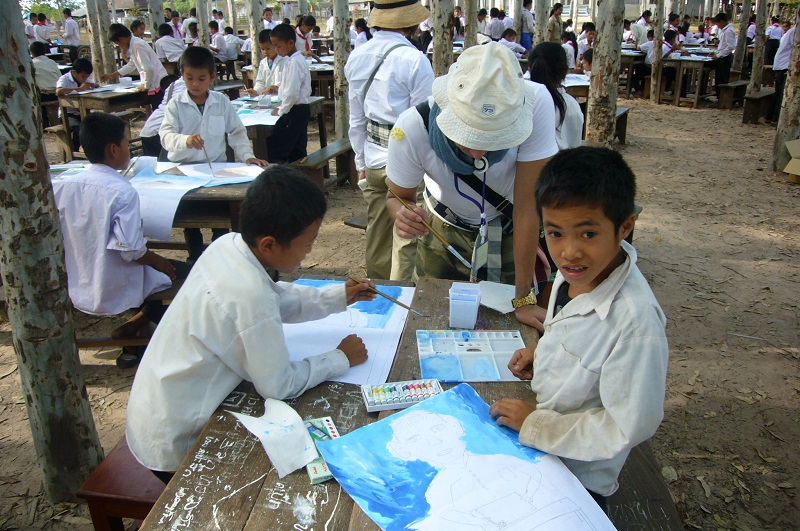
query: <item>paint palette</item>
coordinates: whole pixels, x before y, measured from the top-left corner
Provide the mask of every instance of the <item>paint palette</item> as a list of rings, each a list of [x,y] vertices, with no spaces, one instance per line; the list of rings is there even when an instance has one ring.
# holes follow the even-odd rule
[[[520,332],[512,330],[502,331],[443,330],[439,331],[425,330],[417,330],[417,344],[422,378],[433,378],[446,382],[519,381],[506,366],[515,351],[525,347]]]

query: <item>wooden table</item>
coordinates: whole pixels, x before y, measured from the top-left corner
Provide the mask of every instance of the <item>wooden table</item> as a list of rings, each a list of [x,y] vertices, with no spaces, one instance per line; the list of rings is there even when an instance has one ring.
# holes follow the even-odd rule
[[[143,91],[131,92],[118,92],[108,91],[106,92],[87,93],[73,92],[65,95],[59,96],[59,103],[62,108],[62,117],[65,117],[64,107],[70,107],[78,109],[83,120],[89,112],[96,110],[108,113],[122,111],[133,108],[147,107],[147,92]]]
[[[182,228],[229,228],[234,231],[239,232],[239,217],[242,203],[250,182],[210,187],[198,188],[187,193],[182,197],[173,220],[173,227]]]
[[[711,88],[711,72],[713,72],[715,61],[709,59],[703,60],[696,60],[683,57],[678,59],[664,58],[662,65],[662,76],[661,85],[663,94],[663,85],[665,81],[663,77],[664,66],[676,69],[676,73],[671,101],[672,104],[678,106],[683,102],[690,102],[693,108],[697,108],[701,99],[714,94]],[[681,96],[685,80],[687,92],[686,96]],[[662,98],[660,93],[657,102],[661,104]],[[689,88],[695,90],[690,93]]]
[[[278,478],[258,440],[223,410],[238,411],[257,416],[263,414],[263,401],[249,384],[244,384],[231,394],[212,417],[141,527],[145,531],[177,529],[265,530],[308,529],[298,523],[292,512],[296,496],[304,498],[315,506],[318,529],[341,530],[374,530],[378,527],[361,511],[335,481],[311,486],[305,470],[299,470],[282,479]],[[622,489],[609,499],[609,512],[618,529],[681,529],[681,521],[660,475],[660,470],[646,443],[633,450],[621,477]],[[415,333],[417,329],[448,329],[449,315],[447,293],[452,281],[423,278],[418,284],[412,307],[426,310],[427,318],[409,315],[388,381],[419,379],[420,375]],[[309,391],[299,398],[288,402],[304,418],[331,416],[341,433],[345,434],[378,419],[378,414],[366,412],[358,386],[327,382]],[[516,322],[513,317],[480,307],[476,329],[520,329],[527,345],[535,345],[538,335],[535,331]],[[482,397],[489,403],[502,397],[533,398],[528,382],[471,383]],[[382,412],[380,419],[393,412]]]
[[[275,127],[274,125],[253,125],[247,127],[248,137],[252,140],[254,153],[256,157],[264,160],[268,160],[268,154],[267,139],[271,137]],[[310,112],[311,118],[316,117],[319,131],[320,147],[327,147],[327,134],[323,110],[323,103],[325,98],[321,96],[312,96],[309,100]]]
[[[630,98],[633,78],[634,76],[634,70],[637,65],[643,65],[646,54],[642,52],[636,52],[634,53],[625,53],[621,54],[620,63],[620,74],[618,79],[622,78],[623,72],[626,76],[626,80],[623,88],[618,94]]]

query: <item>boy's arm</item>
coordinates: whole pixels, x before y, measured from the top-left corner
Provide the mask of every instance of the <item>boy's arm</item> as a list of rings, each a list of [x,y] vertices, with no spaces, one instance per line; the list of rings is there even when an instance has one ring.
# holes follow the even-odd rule
[[[366,130],[367,119],[362,106],[361,94],[356,91],[351,89],[348,95],[350,111],[349,116],[349,129],[348,134],[355,156],[355,163],[357,172],[362,173],[366,169],[364,152],[367,135]]]
[[[135,260],[139,264],[153,267],[155,269],[167,275],[173,282],[176,278],[176,270],[173,264],[168,261],[167,259],[162,256],[157,254],[150,250],[148,250],[141,257]]]
[[[286,115],[291,109],[299,100],[301,81],[300,77],[302,73],[297,67],[291,59],[287,58],[284,68],[282,83],[280,92],[282,101],[278,109],[278,115]]]
[[[283,291],[280,296],[279,302],[281,321],[288,323],[295,323],[315,320],[323,318],[333,313],[338,313],[344,311],[347,305],[345,283],[333,284],[320,288],[292,283],[280,282],[277,284]]]

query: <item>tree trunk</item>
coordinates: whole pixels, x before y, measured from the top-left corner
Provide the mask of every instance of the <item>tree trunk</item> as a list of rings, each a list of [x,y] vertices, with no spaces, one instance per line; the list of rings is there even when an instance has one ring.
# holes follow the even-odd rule
[[[34,443],[47,497],[53,503],[75,499],[75,494],[88,476],[102,461],[103,453],[93,419],[76,346],[68,292],[61,231],[53,198],[32,74],[32,67],[22,23],[18,16],[0,17],[0,86],[5,87],[0,93],[0,153],[4,174],[0,181],[0,262],[14,349]],[[18,1],[13,3],[12,12],[20,12]]]
[[[732,69],[742,72],[742,78],[744,77],[743,66],[747,43],[746,38],[752,4],[752,0],[743,0],[737,44],[734,54]]]
[[[748,94],[760,92],[762,81],[764,56],[765,40],[764,42],[767,17],[767,0],[757,0],[756,26],[757,27],[754,39],[755,44],[754,48],[752,70],[750,81],[747,91]]]
[[[598,0],[589,0],[590,14],[590,20],[596,23],[597,19],[597,12]]]
[[[148,0],[148,8],[150,20],[151,41],[154,42],[159,38],[158,27],[165,22],[165,17],[163,5],[163,0]]]
[[[679,9],[680,0],[670,0],[670,10],[669,14],[676,13],[680,10]]]
[[[237,16],[236,11],[235,0],[227,0],[228,18],[229,25],[231,26],[234,31],[234,35],[238,35],[237,22]],[[253,35],[255,41],[257,41],[257,34]],[[260,13],[259,15],[259,21],[260,19]]]
[[[780,6],[780,1],[776,0],[773,4],[772,12],[772,16],[779,16],[781,11]]]
[[[521,13],[522,9],[522,0],[511,0],[510,11],[510,16],[512,16],[514,23],[514,29],[517,35],[516,41],[519,42],[521,38],[522,32],[522,17]]]
[[[432,64],[434,73],[437,77],[446,74],[453,61],[453,48],[452,21],[454,6],[453,0],[433,0],[432,20],[433,24],[433,57]]]
[[[773,167],[781,172],[791,159],[784,142],[800,138],[800,31],[795,30],[792,53],[784,91],[780,117],[778,122],[774,148]],[[800,7],[797,7],[795,15],[795,25],[800,24]]]
[[[662,59],[663,37],[663,16],[665,0],[657,0],[656,7],[653,11],[652,26],[654,33],[654,47],[653,62],[651,70],[651,87],[650,100],[654,103],[658,101],[658,96],[661,90],[661,75],[663,63]]]
[[[103,0],[86,0],[88,18],[90,22],[90,29],[92,40],[92,60],[94,69],[93,78],[98,81],[102,74],[114,72],[117,68],[116,55],[116,47],[112,45],[108,39],[108,35],[110,24],[108,8],[107,3]]]
[[[573,31],[578,26],[579,0],[572,0],[570,7],[570,17],[573,21]]]
[[[306,17],[309,13],[308,8],[308,0],[298,0],[299,15],[300,14]]]
[[[464,13],[465,17],[464,40],[464,49],[477,44],[477,19],[478,3],[474,0],[464,0]]]
[[[714,18],[713,17],[718,13],[715,13],[715,9],[717,5],[716,0],[707,0],[706,5],[706,16]]]
[[[594,49],[591,84],[587,110],[586,137],[587,141],[610,144],[613,139],[616,114],[621,48],[625,4],[623,0],[598,0],[599,16],[597,27],[597,44]]]
[[[261,58],[261,52],[258,40],[258,34],[263,29],[261,4],[260,0],[246,0],[248,9],[249,32],[252,37],[251,39],[252,49],[251,54],[252,64],[254,68],[253,77],[254,81]]]
[[[534,0],[534,2],[536,17],[534,26],[533,47],[547,40],[547,26],[549,18],[549,13],[548,8],[549,2],[546,0]]]
[[[349,91],[348,82],[343,72],[350,53],[351,47],[349,24],[349,9],[348,0],[333,0],[334,26],[334,91],[335,99],[334,122],[337,135],[341,138],[348,138],[349,126]]]
[[[205,47],[209,47],[210,43],[210,32],[208,27],[209,19],[209,7],[208,0],[196,0],[197,19],[199,42],[199,46]],[[254,47],[258,48],[258,38],[256,33],[253,37],[255,42],[252,43]]]

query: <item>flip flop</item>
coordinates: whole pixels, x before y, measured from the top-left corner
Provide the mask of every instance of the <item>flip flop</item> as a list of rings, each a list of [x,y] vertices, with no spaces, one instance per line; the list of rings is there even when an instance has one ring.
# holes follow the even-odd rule
[[[116,363],[117,367],[125,369],[136,367],[139,363],[144,353],[146,347],[142,346],[136,347],[125,347],[117,358]]]

